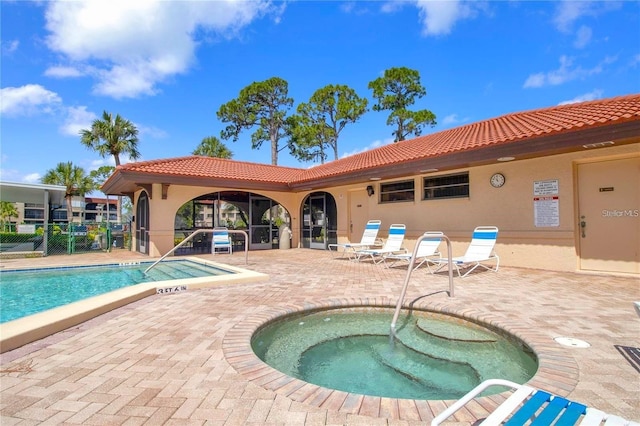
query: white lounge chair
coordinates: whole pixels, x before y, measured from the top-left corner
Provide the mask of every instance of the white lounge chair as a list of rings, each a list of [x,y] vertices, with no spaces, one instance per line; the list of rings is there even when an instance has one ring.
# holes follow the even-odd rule
[[[494,226],[480,226],[474,229],[471,241],[464,255],[452,258],[452,264],[456,269],[459,276],[464,277],[480,266],[481,267],[492,271],[497,272],[499,267],[499,256],[495,253],[494,248],[497,238],[498,232],[498,228]],[[448,265],[448,259],[443,258],[432,261],[439,265],[435,270],[436,272]],[[470,268],[463,274],[461,274],[461,269]],[[495,262],[495,266],[490,265]],[[484,263],[490,263],[489,265]]]
[[[232,244],[227,227],[217,227],[213,229],[212,246],[212,254],[216,254],[218,251],[224,253],[232,254]]]
[[[360,242],[356,243],[334,244],[330,244],[326,247],[331,251],[334,256],[342,248],[343,257],[346,253],[346,255],[352,256],[356,250],[366,249],[378,246],[382,246],[382,242],[377,238],[381,224],[381,220],[369,220],[366,225]]]
[[[402,246],[406,230],[406,226],[403,224],[392,224],[389,229],[389,235],[382,248],[378,249],[370,249],[358,250],[354,252],[355,260],[360,261],[366,259],[370,259],[375,263],[379,263],[384,260],[383,256],[393,254],[406,253],[407,251]]]
[[[435,260],[435,256],[440,257],[440,253],[438,250],[443,234],[442,232],[425,232],[423,236],[426,238],[422,240],[419,245],[415,255],[414,270],[426,263],[428,269],[431,270],[429,264],[429,260]],[[384,262],[387,268],[391,267],[399,262],[405,262],[410,263],[413,253],[394,253],[383,256]]]
[[[507,386],[514,392],[486,418],[480,423],[473,424],[487,426],[506,424],[521,425],[527,424],[543,426],[549,425],[568,426],[574,425],[593,426],[602,424],[606,426],[640,426],[637,422],[626,420],[620,417],[607,414],[601,411],[547,392],[525,385],[521,385],[510,381],[498,379],[491,379],[483,382],[433,419],[430,426],[437,426],[455,413],[486,389],[492,386]],[[529,419],[532,423],[526,423]]]

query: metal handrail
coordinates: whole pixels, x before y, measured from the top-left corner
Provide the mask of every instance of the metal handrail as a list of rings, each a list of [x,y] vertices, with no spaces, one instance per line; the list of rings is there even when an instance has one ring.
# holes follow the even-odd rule
[[[417,241],[410,260],[408,269],[403,286],[400,297],[397,303],[390,328],[391,337],[396,337],[395,329],[396,325],[406,292],[413,269],[420,244],[422,241],[428,238],[440,238],[445,240],[447,245],[447,257],[449,273],[449,289],[448,293],[449,297],[454,297],[453,267],[452,258],[452,251],[450,239],[445,235],[439,232],[425,232]]]
[[[214,231],[211,229],[198,229],[192,233],[188,236],[182,241],[161,257],[144,271],[144,275],[145,274],[168,256],[174,252],[180,247],[189,241],[193,239],[196,235],[209,233],[213,234]],[[248,248],[249,244],[248,239],[248,235],[246,231],[238,230],[228,230],[229,233],[239,233],[244,235],[245,239],[245,264],[248,264]]]

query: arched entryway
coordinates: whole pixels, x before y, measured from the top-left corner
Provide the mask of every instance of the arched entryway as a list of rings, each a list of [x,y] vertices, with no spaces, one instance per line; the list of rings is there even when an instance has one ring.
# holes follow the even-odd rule
[[[136,246],[137,251],[144,254],[149,254],[149,249],[148,245],[149,239],[149,200],[146,192],[142,191],[138,199],[135,218]]]
[[[194,231],[198,229],[210,229],[221,226],[233,229],[246,231],[249,236],[249,250],[255,250],[279,248],[279,230],[282,225],[290,226],[291,222],[289,212],[277,201],[259,194],[240,191],[222,191],[204,195],[191,200],[180,207],[176,214],[174,224],[175,235],[174,240],[176,245]],[[199,253],[207,253],[211,251],[209,234],[203,234],[196,237],[192,243],[179,250],[178,254]],[[243,235],[231,234],[234,243],[233,251],[244,250],[245,241]]]
[[[315,192],[308,195],[303,202],[301,216],[303,218],[300,223],[301,246],[305,248],[320,249],[326,249],[328,244],[337,243],[337,210],[335,200],[332,195],[326,192]]]

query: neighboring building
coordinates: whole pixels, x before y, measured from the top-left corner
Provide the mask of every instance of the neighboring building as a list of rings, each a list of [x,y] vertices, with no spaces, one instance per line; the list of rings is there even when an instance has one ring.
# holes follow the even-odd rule
[[[191,200],[211,202],[213,226],[224,225],[222,212],[214,206],[221,202],[233,204],[247,222],[251,249],[277,248],[278,228],[271,212],[279,208],[290,223],[293,246],[325,249],[329,243],[359,240],[367,219],[382,219],[381,237],[392,223],[404,223],[407,228],[407,250],[424,231],[443,231],[453,242],[453,255],[462,254],[476,225],[494,225],[500,229],[496,249],[503,265],[565,271],[640,274],[640,93],[626,96],[515,113],[396,143],[306,169],[283,167],[196,156],[147,161],[120,165],[101,188],[106,194],[130,196],[134,203],[133,249],[157,257],[174,247],[174,226],[177,209]]]
[[[9,219],[12,225],[25,224],[42,225],[46,223],[67,223],[67,212],[65,196],[66,188],[62,186],[54,185],[0,182],[0,200],[12,202],[16,208],[18,215]],[[84,222],[105,222],[120,223],[119,216],[118,202],[117,198],[73,197],[72,204],[73,222],[77,223]]]

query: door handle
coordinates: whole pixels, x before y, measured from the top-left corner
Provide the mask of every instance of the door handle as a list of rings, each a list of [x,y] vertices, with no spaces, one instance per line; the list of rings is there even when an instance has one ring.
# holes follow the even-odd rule
[[[350,232],[353,232],[353,225],[354,224],[350,223]]]
[[[586,225],[585,216],[581,216],[580,226],[581,230],[581,234],[582,238],[584,238],[586,237],[585,228],[586,230]]]

